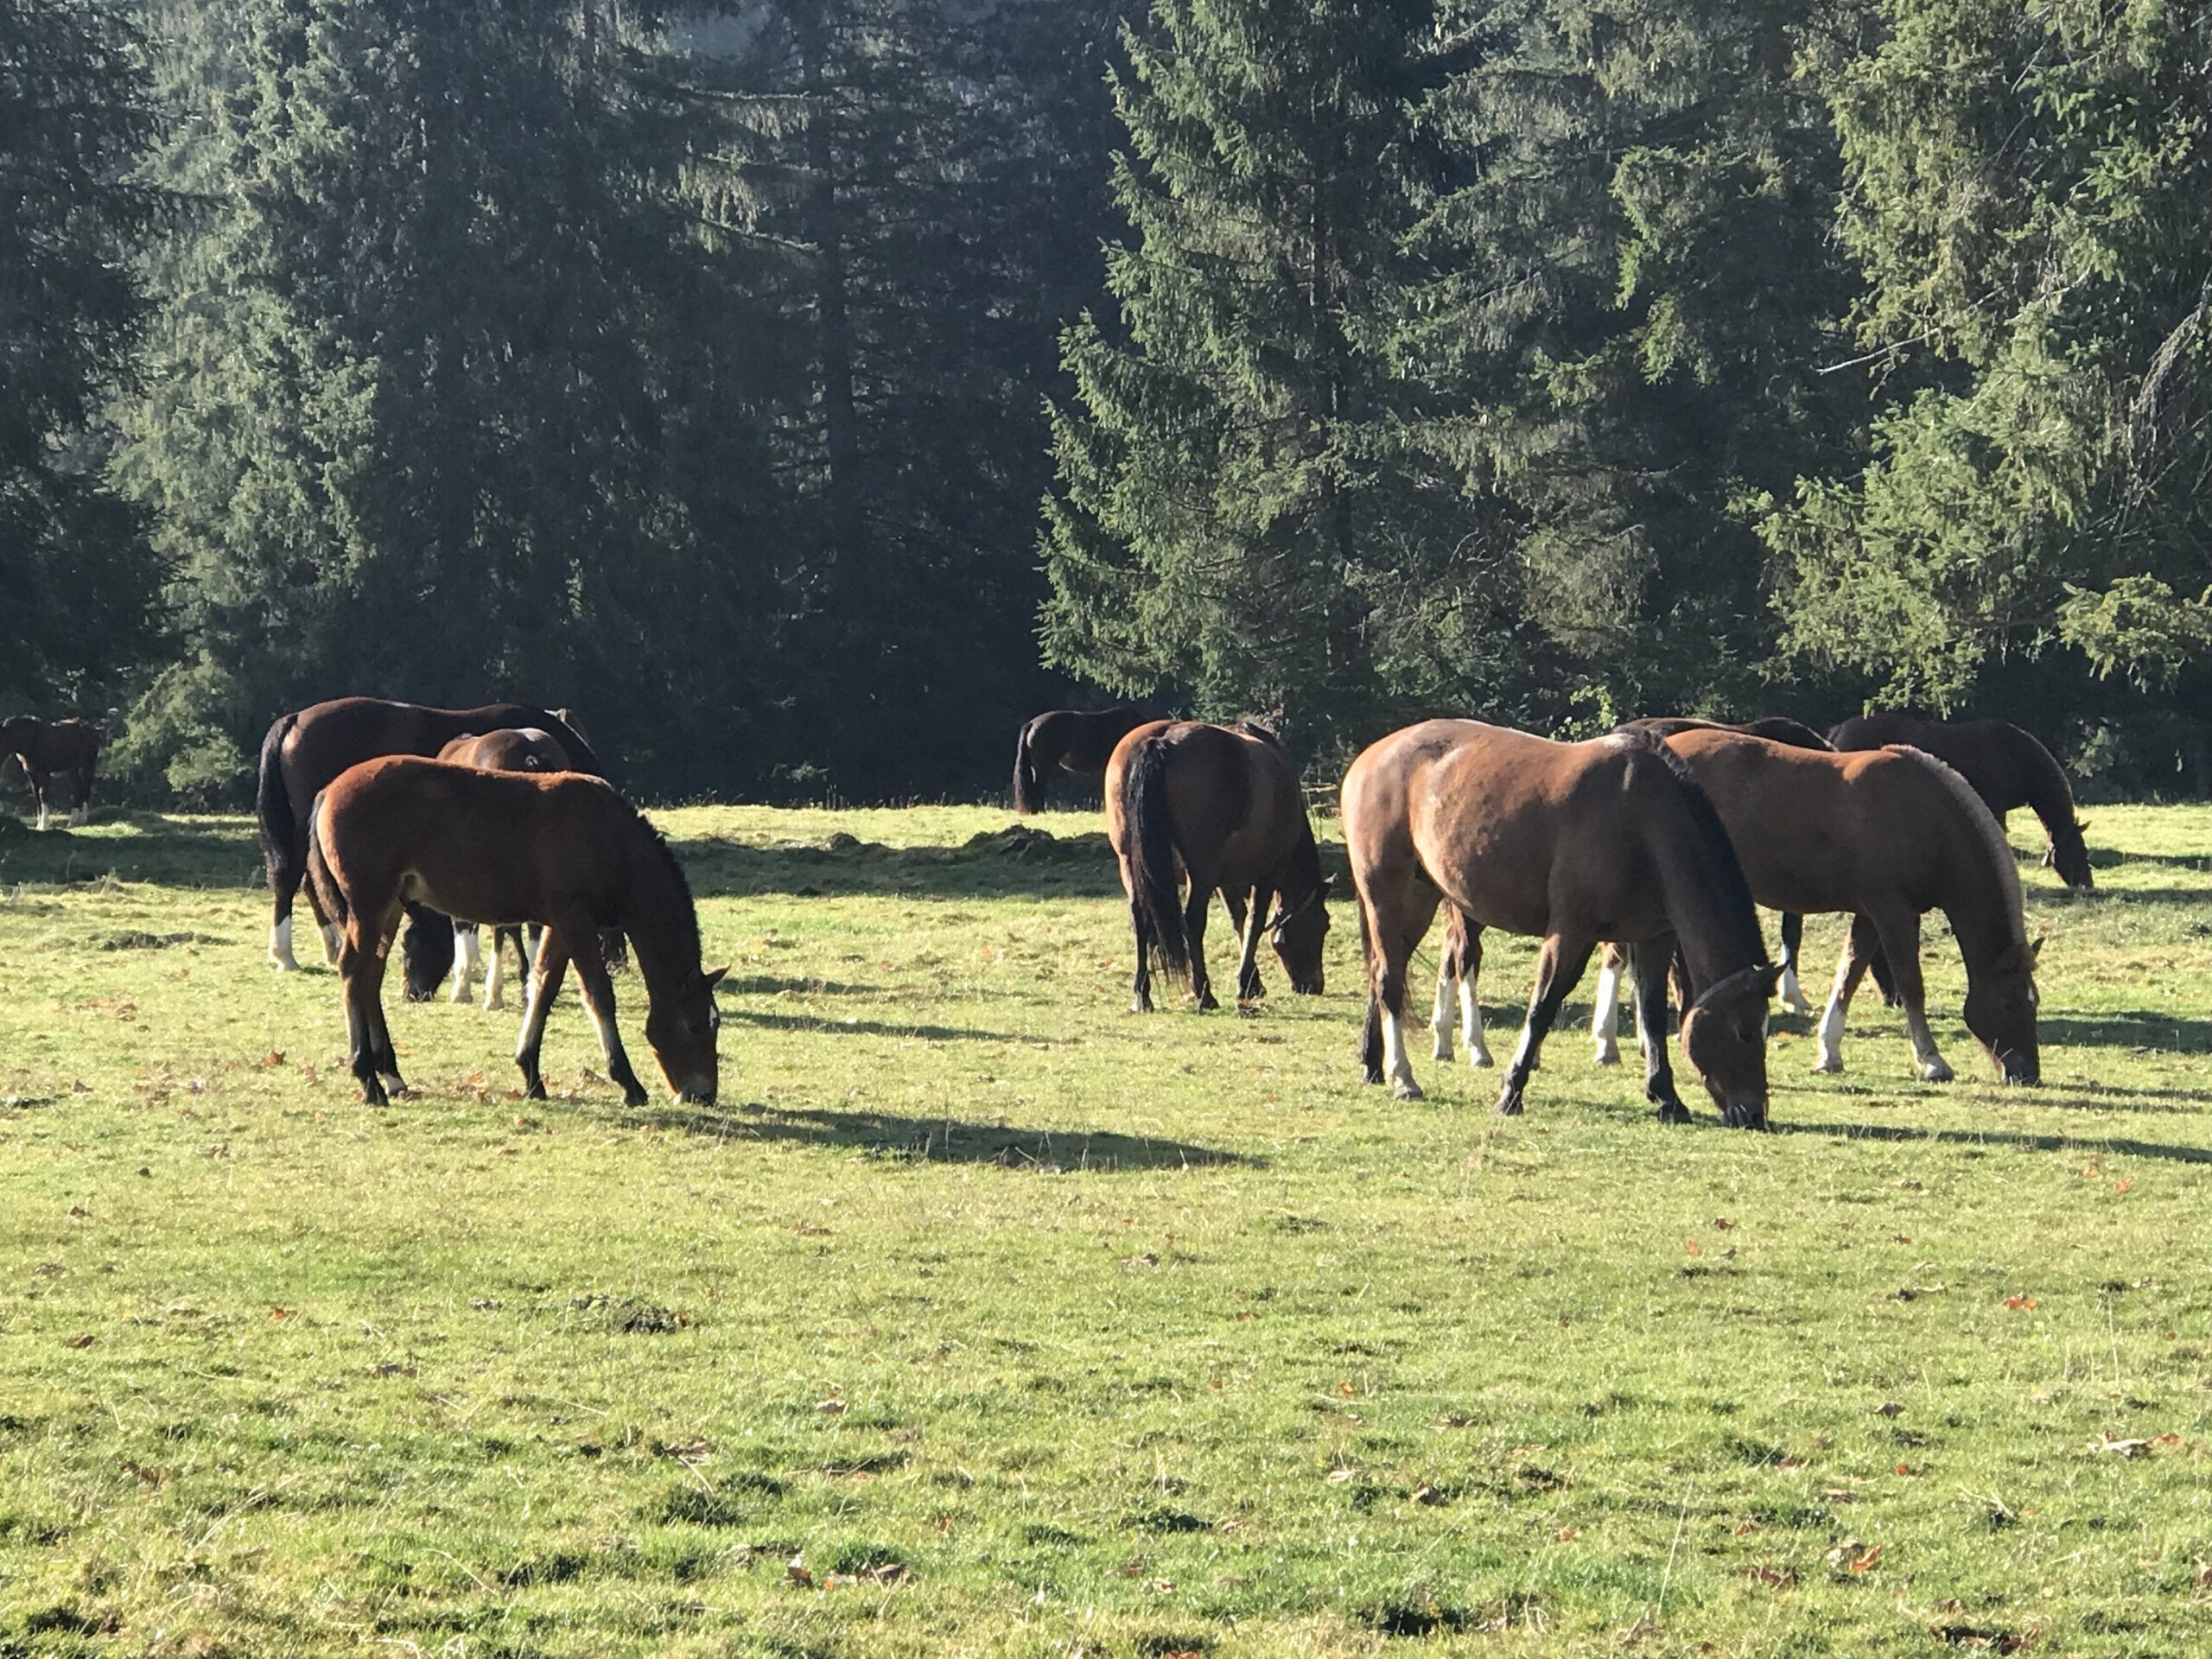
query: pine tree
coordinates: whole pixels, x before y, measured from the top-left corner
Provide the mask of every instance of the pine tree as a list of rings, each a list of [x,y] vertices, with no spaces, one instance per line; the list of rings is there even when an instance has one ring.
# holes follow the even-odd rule
[[[1280,709],[1316,749],[1364,739],[1397,702],[1484,684],[1510,631],[1464,626],[1484,603],[1473,554],[1481,541],[1453,479],[1420,463],[1406,436],[1426,416],[1421,380],[1397,360],[1412,276],[1402,242],[1412,221],[1412,183],[1432,164],[1412,111],[1452,66],[1428,0],[1285,5],[1274,0],[1158,0],[1149,28],[1124,36],[1130,67],[1115,84],[1132,152],[1116,161],[1113,196],[1130,230],[1107,262],[1118,319],[1084,318],[1063,343],[1074,395],[1054,409],[1058,488],[1047,503],[1044,549],[1052,588],[1042,632],[1048,661],[1128,695],[1183,687],[1206,714]]]
[[[2022,8],[2002,0],[1883,0],[1881,36],[1870,50],[1836,54],[1822,67],[1849,172],[1844,236],[1865,271],[1866,294],[1855,314],[1863,361],[1882,373],[1883,408],[1866,466],[1811,480],[1765,531],[1795,572],[1783,601],[1798,650],[1886,679],[1886,695],[1948,706],[1965,700],[2009,658],[2034,658],[2055,635],[2071,639],[2102,669],[2126,667],[2152,684],[2212,658],[2212,611],[2198,595],[2212,578],[2209,361],[2212,276],[2203,238],[2204,202],[2212,199],[2212,130],[2205,122],[2204,66],[2212,54],[2212,18],[2202,6],[2154,0],[2119,9],[2080,0]]]
[[[109,438],[99,415],[105,393],[125,367],[143,321],[143,303],[130,268],[132,246],[159,219],[162,194],[133,176],[132,164],[154,132],[143,40],[130,8],[114,0],[0,0],[0,699],[59,709],[97,704],[152,645],[156,571],[139,519],[105,487],[101,468]]]

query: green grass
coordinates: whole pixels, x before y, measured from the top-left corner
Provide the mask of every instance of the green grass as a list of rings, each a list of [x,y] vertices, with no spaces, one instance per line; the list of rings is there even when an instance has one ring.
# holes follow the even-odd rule
[[[1497,1075],[1419,1059],[1423,1104],[1356,1086],[1356,931],[1340,907],[1325,998],[1270,997],[1255,1014],[1127,1015],[1127,925],[1094,816],[1042,820],[1065,845],[967,844],[1002,811],[665,812],[700,894],[710,960],[730,960],[719,1108],[623,1109],[570,994],[548,1036],[549,1103],[514,1099],[511,1016],[392,1001],[392,1030],[416,1095],[382,1110],[357,1103],[333,974],[271,975],[254,852],[243,820],[137,817],[0,842],[0,1654],[1395,1654],[1433,1648],[1524,1654],[2202,1654],[2212,1642],[2212,1283],[2204,1249],[2212,1146],[2212,810],[2101,810],[2101,894],[2077,902],[2030,867],[2031,925],[2044,930],[2044,1088],[2001,1091],[1956,1018],[1961,976],[1939,926],[1928,946],[1938,1035],[1966,1082],[1918,1084],[1898,1018],[1863,1001],[1840,1078],[1814,1078],[1805,1021],[1777,1022],[1773,1135],[1651,1124],[1633,1074],[1592,1070],[1580,1032],[1561,1030],[1519,1122],[1491,1116]],[[1492,1029],[1508,1042],[1530,953],[1495,940],[1484,982]],[[1808,982],[1824,981],[1838,931],[1815,922]],[[642,1064],[642,1010],[630,977],[625,1024]]]

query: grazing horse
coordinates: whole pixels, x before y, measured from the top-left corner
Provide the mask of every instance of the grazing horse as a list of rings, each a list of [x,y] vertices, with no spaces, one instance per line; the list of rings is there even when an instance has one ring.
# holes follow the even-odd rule
[[[417,909],[402,938],[406,994],[413,1001],[427,1001],[448,971],[454,973],[453,1003],[467,1003],[474,978],[482,974],[486,1010],[503,1008],[504,945],[511,942],[526,974],[538,941],[535,929],[497,927],[488,966],[483,961],[477,924],[456,921],[442,935],[434,913]],[[459,738],[446,745],[436,758],[444,762],[499,771],[548,772],[575,770],[565,749],[550,734],[534,728],[520,728]],[[451,946],[440,950],[442,938],[450,938]]]
[[[1165,972],[1187,976],[1199,1008],[1217,1007],[1204,958],[1204,931],[1212,894],[1219,889],[1243,940],[1236,983],[1240,1001],[1263,995],[1256,963],[1261,935],[1267,932],[1295,993],[1321,993],[1328,890],[1296,772],[1279,738],[1262,726],[1156,721],[1136,727],[1119,740],[1106,767],[1105,804],[1109,834],[1129,900],[1135,948],[1133,1012],[1151,1012],[1150,980],[1155,957]],[[1188,875],[1186,897],[1178,874]]]
[[[603,769],[564,711],[550,711],[507,702],[456,711],[363,696],[327,701],[280,717],[269,728],[259,756],[257,821],[274,909],[268,959],[281,969],[297,969],[292,946],[292,909],[305,872],[308,820],[314,798],[343,772],[366,760],[396,754],[434,757],[454,739],[510,728],[537,728],[556,736],[577,771],[601,775]],[[331,920],[322,917],[327,951],[334,956],[338,945]]]
[[[1723,732],[1690,731],[1666,740],[1687,761],[1726,822],[1756,899],[1770,907],[1804,912],[1847,911],[1854,919],[1819,1032],[1818,1071],[1842,1071],[1840,1044],[1848,1004],[1878,946],[1886,955],[1923,1079],[1942,1082],[1953,1077],[1928,1027],[1919,957],[1920,917],[1940,909],[1951,923],[1968,976],[1964,1020],[2007,1083],[2033,1084],[2039,1078],[2034,971],[2039,944],[2026,938],[2019,879],[2000,826],[1960,774],[1920,751],[1901,747],[1858,753],[1812,752]]]
[[[1443,901],[1472,922],[1543,939],[1526,1027],[1497,1103],[1501,1114],[1518,1114],[1546,1033],[1600,939],[1630,943],[1639,1001],[1650,1031],[1662,1031],[1669,970],[1679,944],[1697,994],[1680,1027],[1684,1053],[1731,1125],[1764,1127],[1768,1106],[1764,1020],[1779,969],[1768,962],[1749,890],[1721,819],[1684,766],[1657,737],[1635,731],[1569,744],[1471,721],[1437,720],[1408,728],[1371,746],[1355,760],[1342,783],[1342,820],[1361,912],[1371,991],[1360,1057],[1367,1081],[1389,1080],[1398,1098],[1420,1099],[1402,1036],[1407,962]],[[1662,1122],[1689,1119],[1675,1090],[1663,1039],[1648,1044],[1646,1091]],[[1471,963],[1461,962],[1463,995],[1472,997]]]
[[[1139,709],[1125,706],[1094,713],[1063,709],[1039,714],[1026,723],[1019,734],[1013,782],[1014,807],[1017,814],[1028,815],[1043,810],[1046,801],[1048,772],[1055,766],[1076,774],[1103,774],[1117,743],[1132,729],[1154,718]]]
[[[48,793],[53,775],[65,772],[70,776],[77,801],[68,818],[73,826],[88,822],[96,760],[103,739],[98,728],[87,721],[72,718],[50,722],[29,715],[16,715],[0,721],[0,762],[11,753],[22,764],[33,794],[40,831],[49,828]]]
[[[339,964],[351,1039],[352,1068],[369,1103],[384,1103],[385,1076],[404,1090],[380,999],[387,950],[405,902],[421,902],[444,914],[495,926],[537,922],[544,925],[516,1054],[529,1098],[544,1097],[538,1058],[547,1014],[572,959],[596,1027],[610,1076],[634,1107],[648,1098],[620,1043],[612,985],[598,948],[597,931],[617,928],[628,936],[650,1001],[645,1035],[670,1089],[682,1101],[712,1104],[718,1088],[716,984],[726,969],[702,972],[696,907],[681,868],[661,836],[602,779],[576,772],[498,772],[410,756],[389,756],[353,766],[325,790],[311,817],[309,867],[319,904],[343,928]]]
[[[1838,724],[1828,734],[1830,745],[1838,751],[1859,752],[1895,745],[1909,746],[1936,758],[1961,776],[2003,826],[2009,811],[2024,806],[2032,810],[2046,830],[2049,847],[2045,858],[2069,887],[2085,892],[2093,891],[2093,874],[2069,785],[2062,768],[2044,745],[2022,728],[1999,720],[1937,721],[1893,711],[1858,716]]]

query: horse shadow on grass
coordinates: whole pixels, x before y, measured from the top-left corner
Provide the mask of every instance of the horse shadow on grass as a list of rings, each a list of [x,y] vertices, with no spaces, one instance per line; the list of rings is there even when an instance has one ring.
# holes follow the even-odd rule
[[[2092,1014],[2038,1016],[2038,1040],[2046,1048],[2094,1047],[2142,1048],[2158,1052],[2196,1053],[2212,1052],[2212,1020],[2179,1017],[2170,1013],[2145,1009],[2118,1009]]]
[[[2212,1165],[2212,1147],[2177,1145],[2120,1137],[2076,1137],[2061,1135],[2007,1132],[1993,1134],[1957,1129],[1924,1129],[1904,1126],[1788,1121],[1775,1122],[1771,1132],[1784,1135],[1808,1135],[1904,1144],[1914,1143],[1950,1144],[1987,1147],[1993,1143],[2044,1152],[2071,1151],[2085,1155],[2127,1155],[2196,1165]]]
[[[950,1117],[915,1118],[875,1110],[754,1106],[735,1108],[657,1105],[635,1113],[636,1124],[724,1140],[796,1144],[911,1161],[988,1165],[1039,1170],[1106,1172],[1215,1166],[1264,1167],[1264,1160],[1249,1154],[1164,1139],[1099,1130],[1059,1130],[966,1122]]]
[[[154,811],[103,808],[95,810],[92,825],[72,828],[58,823],[46,831],[0,836],[0,880],[63,885],[87,883],[111,873],[124,880],[213,888],[254,887],[264,880],[264,865],[250,824],[237,819],[180,819]],[[87,833],[118,823],[134,831],[124,836]]]
[[[859,1035],[936,1041],[975,1041],[1027,1045],[1035,1039],[1011,1033],[926,1024],[899,1024],[820,1015],[726,1009],[725,1019],[772,1030],[846,1036]]]

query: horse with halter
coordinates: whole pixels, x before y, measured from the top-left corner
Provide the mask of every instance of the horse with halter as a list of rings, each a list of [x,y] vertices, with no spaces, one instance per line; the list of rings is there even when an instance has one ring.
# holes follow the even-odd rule
[[[77,799],[68,821],[73,826],[88,822],[97,756],[103,740],[99,729],[89,721],[73,718],[51,722],[29,715],[16,715],[0,721],[0,762],[12,753],[22,765],[32,791],[37,814],[37,828],[43,832],[49,825],[49,789],[54,774],[68,773]]]
[[[371,759],[396,754],[433,758],[454,739],[511,728],[536,728],[556,736],[577,771],[601,776],[604,770],[565,712],[502,702],[468,709],[445,709],[365,696],[328,701],[281,716],[270,726],[261,747],[257,774],[257,822],[274,909],[268,958],[281,969],[297,969],[291,943],[293,904],[305,874],[308,822],[315,798],[346,769]],[[334,924],[322,916],[327,954],[337,954]]]
[[[2000,720],[1935,721],[1897,712],[1880,712],[1847,719],[1828,733],[1829,745],[1840,752],[1857,752],[1897,745],[1911,747],[1936,758],[1959,774],[2003,826],[2010,811],[2022,806],[2031,810],[2044,827],[2049,842],[2045,860],[2068,886],[2083,892],[2093,891],[2094,878],[2071,789],[2063,769],[2044,745],[2024,729]]]
[[[1688,764],[1727,825],[1756,899],[1770,907],[1802,912],[1846,911],[1854,921],[1819,1029],[1819,1071],[1842,1071],[1840,1043],[1849,1002],[1878,946],[1887,957],[1923,1079],[1944,1082],[1953,1075],[1928,1029],[1919,959],[1920,917],[1940,909],[1949,921],[1967,973],[1965,1023],[1990,1055],[2005,1083],[2034,1084],[2039,1077],[2034,972],[2040,942],[2027,939],[2018,875],[1999,825],[1961,777],[1939,761],[1908,747],[1857,753],[1818,753],[1724,732],[1688,731],[1666,741]]]
[[[1222,726],[1187,721],[1154,721],[1132,728],[1116,744],[1106,768],[1105,805],[1109,835],[1129,900],[1135,949],[1133,1012],[1150,1012],[1153,963],[1172,975],[1187,975],[1198,1007],[1217,1007],[1202,947],[1211,896],[1219,890],[1243,940],[1236,983],[1240,1001],[1263,995],[1256,961],[1261,936],[1268,934],[1295,993],[1319,994],[1323,988],[1322,947],[1328,925],[1325,878],[1296,770],[1277,735],[1253,721]]]
[[[323,913],[342,927],[339,966],[350,1033],[352,1068],[369,1103],[385,1103],[385,1077],[404,1092],[380,995],[388,948],[406,902],[486,925],[544,925],[516,1053],[529,1098],[545,1096],[538,1059],[547,1014],[572,959],[598,1032],[609,1076],[633,1107],[647,1098],[620,1039],[612,984],[597,946],[600,930],[619,929],[627,936],[650,1001],[645,1035],[671,1090],[681,1101],[712,1104],[718,1089],[716,984],[726,970],[702,971],[696,910],[680,866],[658,831],[602,779],[576,772],[499,772],[410,756],[388,756],[351,767],[324,791],[310,817],[309,876]]]
[[[1117,744],[1129,731],[1155,717],[1135,707],[1124,706],[1094,713],[1062,709],[1040,714],[1026,723],[1019,734],[1014,772],[1013,794],[1014,811],[1024,816],[1041,810],[1046,804],[1047,778],[1054,766],[1076,774],[1102,775]]]
[[[433,912],[412,906],[409,925],[401,938],[405,993],[410,1001],[428,1001],[449,970],[454,980],[450,1001],[457,1004],[468,1002],[474,980],[482,975],[486,1010],[503,1008],[504,945],[511,943],[526,975],[539,940],[537,928],[496,927],[488,965],[483,961],[478,925],[462,920],[448,925]],[[436,758],[444,762],[498,771],[549,772],[575,770],[566,751],[550,734],[534,728],[520,728],[459,738],[446,745]]]
[[[1443,902],[1478,927],[1492,926],[1543,939],[1526,1026],[1497,1103],[1500,1113],[1518,1114],[1546,1033],[1601,939],[1629,943],[1640,1006],[1661,1032],[1669,968],[1679,944],[1695,995],[1679,1033],[1684,1054],[1732,1126],[1764,1127],[1768,1109],[1764,1021],[1779,969],[1768,962],[1749,889],[1721,820],[1682,762],[1649,733],[1622,732],[1588,742],[1562,743],[1472,721],[1440,720],[1409,727],[1372,745],[1351,764],[1342,785],[1342,821],[1360,909],[1371,991],[1360,1056],[1367,1081],[1389,1080],[1398,1098],[1420,1099],[1402,1035],[1408,960]],[[1646,1090],[1662,1122],[1688,1122],[1690,1114],[1676,1093],[1663,1039],[1648,1045]]]

